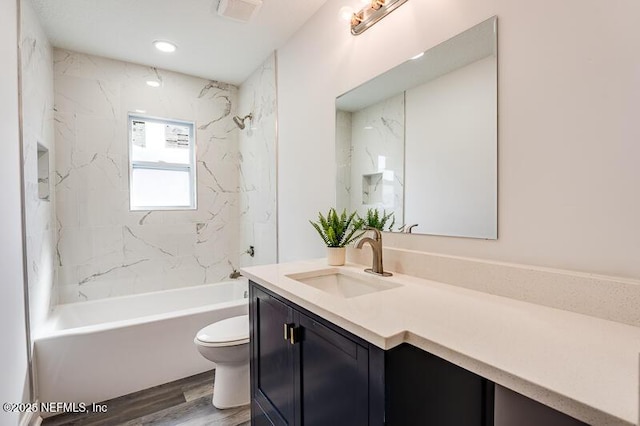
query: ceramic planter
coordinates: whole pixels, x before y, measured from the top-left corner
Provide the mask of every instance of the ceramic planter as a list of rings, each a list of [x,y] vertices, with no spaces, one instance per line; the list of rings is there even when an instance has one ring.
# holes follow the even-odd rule
[[[341,266],[345,264],[346,252],[346,247],[327,247],[327,255],[328,265],[333,266]]]

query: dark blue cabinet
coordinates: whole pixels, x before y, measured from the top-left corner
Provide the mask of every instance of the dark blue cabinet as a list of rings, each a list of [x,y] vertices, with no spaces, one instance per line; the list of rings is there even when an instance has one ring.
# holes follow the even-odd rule
[[[251,352],[251,373],[252,411],[255,425],[295,425],[294,362],[294,346],[290,342],[289,335],[284,334],[287,326],[293,323],[293,309],[276,298],[252,286],[250,290],[251,304],[250,320]]]
[[[294,321],[300,332],[299,341],[294,351],[295,391],[300,393],[296,399],[301,403],[296,423],[311,426],[344,425],[368,425],[368,349],[302,313],[296,311]]]
[[[421,426],[425,425],[444,426],[492,426],[494,422],[494,384],[479,376],[422,350],[407,344],[403,344],[386,352],[385,363],[386,378],[385,382],[387,411],[386,424],[394,426]]]
[[[302,425],[307,426],[426,426],[488,426],[493,424],[493,384],[485,379],[435,356],[405,344],[386,352],[252,282],[250,288],[251,382],[252,426]]]
[[[358,340],[353,340],[333,328],[286,304],[280,299],[252,284],[250,291],[251,308],[250,306],[252,419],[253,425],[267,425],[348,426],[369,424],[369,349]]]

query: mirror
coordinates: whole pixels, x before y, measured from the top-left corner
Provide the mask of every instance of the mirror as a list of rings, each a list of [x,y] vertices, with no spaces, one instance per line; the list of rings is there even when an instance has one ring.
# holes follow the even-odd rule
[[[492,17],[338,97],[336,101],[336,204],[339,210],[357,211],[364,218],[369,208],[394,214],[395,224],[390,231],[425,234],[492,239],[497,239],[497,17]]]

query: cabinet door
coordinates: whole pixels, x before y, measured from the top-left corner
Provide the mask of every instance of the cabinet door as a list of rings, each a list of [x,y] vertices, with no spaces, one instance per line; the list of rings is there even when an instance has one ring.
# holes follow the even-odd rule
[[[386,352],[387,424],[393,426],[493,426],[493,408],[494,404],[493,391],[493,384],[485,379],[445,360],[407,344],[403,344]]]
[[[296,331],[298,343],[294,345],[296,353],[294,360],[296,364],[296,398],[301,408],[296,417],[296,423],[305,426],[362,426],[368,424],[368,350],[339,333],[296,311],[295,315]]]
[[[266,415],[274,425],[293,425],[295,412],[294,401],[294,369],[293,356],[294,346],[285,338],[284,331],[285,325],[293,323],[293,312],[292,308],[252,285],[250,289],[251,294],[250,309],[250,327],[252,411],[255,418]]]

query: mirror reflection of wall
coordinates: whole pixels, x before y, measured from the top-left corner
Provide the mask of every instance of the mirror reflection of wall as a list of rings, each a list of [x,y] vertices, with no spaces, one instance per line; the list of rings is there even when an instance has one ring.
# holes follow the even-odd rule
[[[496,109],[495,58],[487,57],[406,92],[407,101],[406,152],[406,192],[417,196],[407,197],[405,205],[407,222],[419,224],[413,232],[443,235],[485,238],[495,238],[496,232],[496,135],[495,114]]]
[[[356,210],[361,216],[370,208],[394,212],[396,224],[394,231],[411,229],[411,233],[497,239],[497,74],[496,21],[494,17],[429,50],[341,96],[336,101],[336,117],[337,205],[339,209]]]

